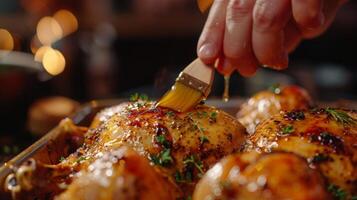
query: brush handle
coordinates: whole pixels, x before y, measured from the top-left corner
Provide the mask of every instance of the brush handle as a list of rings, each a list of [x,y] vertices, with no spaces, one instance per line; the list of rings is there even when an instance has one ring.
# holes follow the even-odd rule
[[[214,68],[205,64],[198,58],[197,58],[184,69],[183,72],[184,73],[197,79],[205,83],[210,86],[211,86],[213,81],[214,75]]]

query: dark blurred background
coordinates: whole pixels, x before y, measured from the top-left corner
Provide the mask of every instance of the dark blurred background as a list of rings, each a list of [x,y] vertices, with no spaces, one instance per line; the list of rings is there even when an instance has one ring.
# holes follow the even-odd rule
[[[163,94],[172,84],[179,71],[196,56],[196,44],[207,14],[200,13],[194,0],[75,0],[0,0],[0,49],[24,52],[36,57],[39,65],[35,67],[0,64],[0,144],[9,144],[17,137],[27,138],[26,142],[33,141],[34,137],[26,135],[27,130],[26,125],[29,108],[37,99],[50,96],[65,96],[83,103],[93,99],[114,98],[124,98],[135,92],[145,93],[154,98]],[[351,1],[340,10],[332,27],[322,37],[303,42],[290,57],[290,69],[280,72],[261,68],[255,77],[243,78],[237,74],[233,75],[231,83],[231,96],[246,97],[275,83],[297,84],[306,88],[314,98],[323,101],[334,101],[340,99],[357,100],[357,72],[356,54],[357,40],[357,1]],[[223,90],[223,78],[217,73],[212,96],[221,97]],[[45,46],[51,46],[57,54],[46,53]],[[44,73],[42,63],[48,71],[59,75],[51,76]],[[47,55],[47,65],[44,60]]]

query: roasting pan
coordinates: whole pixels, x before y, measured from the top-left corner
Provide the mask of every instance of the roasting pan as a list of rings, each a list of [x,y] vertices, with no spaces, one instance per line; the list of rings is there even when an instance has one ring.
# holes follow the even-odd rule
[[[96,100],[83,104],[74,114],[63,120],[55,127],[45,135],[37,141],[13,158],[1,166],[0,167],[0,199],[10,199],[15,197],[11,197],[11,192],[17,184],[16,173],[19,168],[23,163],[31,161],[31,159],[36,159],[40,153],[41,155],[41,162],[48,162],[45,164],[54,164],[55,159],[58,163],[59,158],[52,158],[50,156],[43,158],[43,152],[50,152],[56,151],[56,147],[61,142],[61,138],[63,138],[64,134],[68,134],[66,126],[69,121],[74,123],[75,125],[80,126],[88,127],[93,119],[97,112],[107,107],[113,106],[121,103],[127,101],[127,99],[109,99],[107,100]],[[223,110],[234,116],[238,110],[244,99],[234,98],[228,102],[224,102],[220,99],[211,99],[206,101],[206,105],[211,105]],[[318,103],[319,106],[332,106],[353,109],[357,109],[357,102],[341,100],[341,101],[326,103]],[[61,151],[57,149],[59,153]]]

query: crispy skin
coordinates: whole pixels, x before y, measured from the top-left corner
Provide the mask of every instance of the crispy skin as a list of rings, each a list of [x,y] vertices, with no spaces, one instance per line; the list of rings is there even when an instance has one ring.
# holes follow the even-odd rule
[[[254,152],[232,155],[223,159],[207,172],[197,185],[196,189],[193,196],[194,200],[209,199],[256,200],[280,200],[284,199],[301,200],[326,200],[330,199],[328,192],[325,190],[324,181],[318,172],[308,167],[308,165],[305,160],[291,153],[281,153],[261,154]]]
[[[96,200],[106,200],[110,199],[114,200],[119,199],[134,200],[166,200],[175,199],[174,194],[170,187],[166,187],[167,185],[166,181],[151,166],[147,160],[139,155],[134,151],[126,147],[122,147],[120,148],[103,154],[103,156],[92,163],[86,169],[82,169],[80,173],[77,174],[75,179],[65,192],[55,199],[58,200],[66,200],[70,199],[85,200],[95,199]]]
[[[270,91],[268,90],[259,92],[245,102],[241,107],[237,115],[238,120],[247,128],[247,132],[250,134],[254,133],[256,126],[262,121],[271,117],[272,115],[277,114],[282,110],[285,111],[289,111],[297,109],[308,109],[312,105],[312,101],[309,95],[306,90],[297,86],[292,85],[290,86],[276,88],[276,92]]]
[[[357,112],[337,109],[331,109],[335,112],[346,115],[342,118],[349,121],[344,121],[338,118],[337,119],[326,109],[315,109],[308,111],[299,111],[283,112],[274,116],[258,125],[255,133],[248,138],[247,151],[254,150],[260,152],[283,151],[292,152],[306,158],[312,168],[318,168],[330,184],[333,184],[345,190],[345,191],[355,195],[357,190],[357,172],[355,168],[357,165]]]
[[[214,108],[203,105],[199,105],[192,111],[185,113],[177,113],[165,108],[156,108],[153,102],[143,101],[125,103],[118,106],[106,109],[98,114],[91,127],[85,136],[84,145],[60,164],[62,166],[70,166],[76,172],[80,173],[103,156],[107,152],[122,146],[127,146],[131,148],[141,156],[148,159],[154,167],[156,171],[168,181],[166,187],[174,188],[176,197],[189,196],[192,192],[196,183],[202,174],[223,157],[239,150],[244,142],[246,134],[244,127],[235,119],[222,111]],[[74,178],[74,185],[76,182],[76,178]],[[164,156],[166,160],[162,159]],[[166,152],[165,156],[162,155]]]

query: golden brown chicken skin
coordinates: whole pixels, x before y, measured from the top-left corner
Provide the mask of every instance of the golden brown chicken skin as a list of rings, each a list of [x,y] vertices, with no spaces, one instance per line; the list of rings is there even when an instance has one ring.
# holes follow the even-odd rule
[[[223,157],[239,150],[244,142],[246,135],[245,128],[233,117],[215,108],[203,105],[199,105],[194,109],[186,113],[178,113],[165,108],[155,107],[153,102],[139,100],[135,102],[125,103],[118,106],[106,109],[98,114],[91,129],[86,133],[83,146],[63,161],[61,165],[71,166],[76,172],[80,172],[85,169],[99,158],[106,152],[116,149],[122,146],[127,146],[138,152],[138,154],[148,159],[158,172],[167,179],[170,184],[166,186],[178,188],[176,197],[185,197],[191,195],[196,183],[204,173],[208,169]]]
[[[72,199],[81,200],[154,200],[175,200],[175,194],[169,186],[165,179],[159,174],[155,170],[149,163],[148,160],[139,155],[134,151],[126,147],[120,147],[120,148],[106,153],[87,167],[75,175],[75,180],[69,186],[67,190],[54,199],[59,200],[68,200]]]
[[[289,111],[297,109],[308,109],[312,105],[312,101],[309,95],[306,90],[300,87],[293,85],[289,86],[276,86],[272,87],[268,90],[259,92],[249,99],[244,103],[242,105],[237,115],[238,120],[247,128],[247,132],[250,134],[254,133],[256,126],[262,121],[272,116],[272,115],[277,114],[281,111]]]
[[[323,179],[318,172],[313,169],[309,168],[308,163],[303,159],[291,153],[282,153],[282,152],[267,154],[260,154],[255,152],[231,155],[223,159],[207,172],[197,185],[193,197],[194,200],[201,200],[205,199],[216,200],[283,200],[287,199],[294,200],[327,200],[331,199],[329,193],[326,191]]]
[[[353,111],[329,108],[324,109],[315,109],[307,111],[298,111],[282,112],[265,121],[258,125],[255,133],[248,138],[247,151],[254,150],[261,152],[283,151],[292,152],[306,158],[312,168],[318,169],[324,176],[329,184],[329,190],[337,196],[343,196],[339,199],[347,199],[352,198],[352,195],[356,195],[357,189],[357,172],[356,168],[357,164],[357,113]]]

